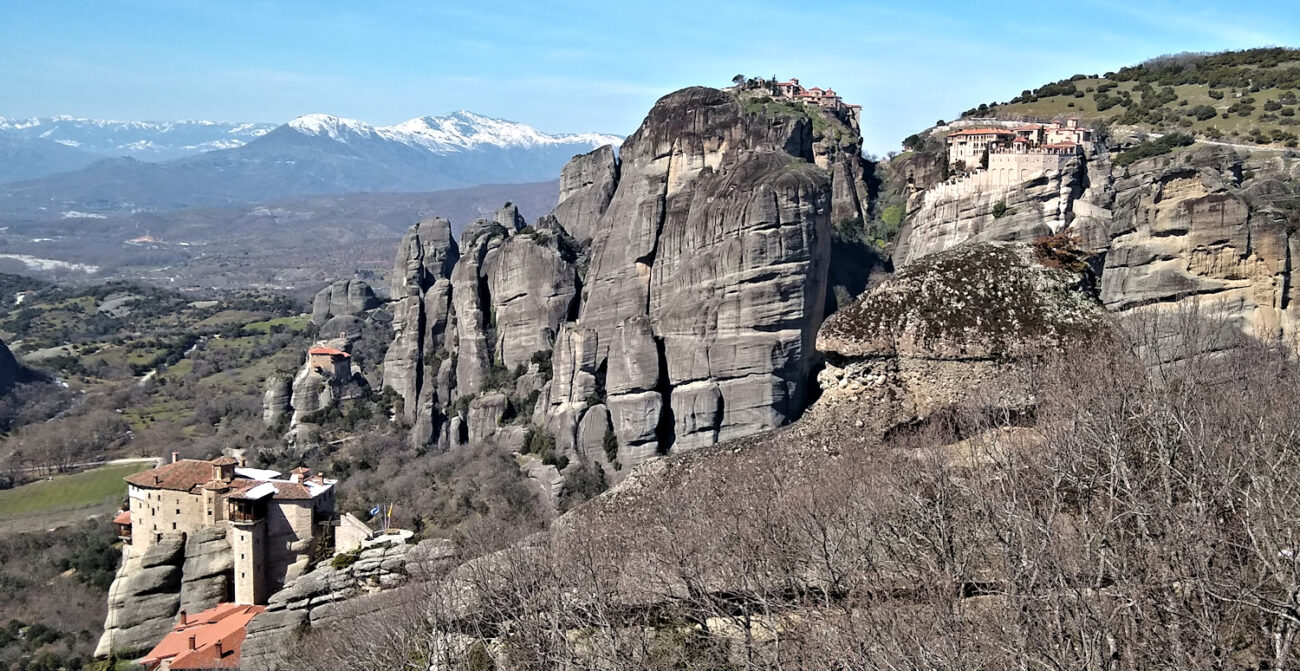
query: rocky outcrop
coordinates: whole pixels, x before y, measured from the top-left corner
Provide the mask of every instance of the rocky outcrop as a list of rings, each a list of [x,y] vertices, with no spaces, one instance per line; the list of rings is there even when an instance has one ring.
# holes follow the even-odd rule
[[[588,153],[574,157],[562,170],[560,178],[560,193],[557,205],[552,213],[562,227],[581,244],[586,245],[595,237],[596,227],[612,198],[619,179],[619,164],[612,146],[603,146]]]
[[[1046,267],[1037,248],[1022,244],[984,243],[967,245],[926,257],[904,268],[855,303],[829,318],[817,338],[817,348],[827,356],[827,367],[818,375],[823,392],[819,406],[826,407],[842,401],[874,408],[860,418],[864,425],[881,433],[917,421],[983,393],[981,403],[1013,412],[1028,410],[1032,404],[1020,364],[1072,342],[1089,338],[1105,329],[1105,311],[1092,292],[1090,271]]]
[[[108,608],[104,632],[94,653],[100,657],[111,655],[127,658],[141,654],[153,647],[174,626],[179,610],[196,613],[228,600],[233,592],[233,558],[224,526],[216,526],[188,534],[166,534],[142,553],[132,555],[133,546],[123,545],[123,558],[109,591]]]
[[[915,194],[909,201],[909,215],[893,255],[894,264],[900,267],[926,255],[969,242],[996,241],[1027,241],[1062,231],[1075,220],[1075,204],[1083,194],[1087,177],[1085,158],[1079,157],[1044,165],[1041,169],[1029,170],[1014,179],[1001,179],[992,169],[965,178],[957,177]]]
[[[1241,333],[1296,345],[1297,336],[1291,254],[1294,241],[1286,207],[1300,188],[1300,167],[1285,156],[1248,156],[1228,146],[1199,145],[1116,168],[1103,145],[1079,159],[1072,159],[1059,174],[1039,176],[1009,185],[989,185],[971,181],[942,184],[913,195],[910,219],[901,234],[893,259],[901,268],[937,251],[984,240],[1029,240],[1062,231],[1079,240],[1097,258],[1101,301],[1125,320],[1139,319],[1162,332],[1157,336],[1169,346],[1155,357],[1164,361],[1226,346]],[[1174,331],[1185,330],[1185,319],[1159,319],[1158,314],[1175,312],[1194,316],[1213,327],[1201,343],[1188,343]]]
[[[566,330],[557,348],[555,378],[549,393],[555,427],[575,431],[590,394],[609,409],[619,444],[636,453],[619,453],[628,466],[655,452],[689,448],[783,424],[803,409],[806,377],[815,359],[811,338],[820,322],[828,253],[832,187],[826,172],[813,165],[812,124],[809,118],[746,115],[735,97],[714,89],[683,89],[660,100],[640,128],[622,145],[619,183],[594,240],[578,325]]]
[[[44,377],[22,365],[3,341],[0,341],[0,394],[8,392],[17,384],[45,379]]]
[[[392,604],[385,592],[398,588],[412,580],[426,579],[449,568],[457,556],[454,545],[444,540],[428,540],[415,545],[381,545],[340,557],[351,557],[351,563],[341,562],[342,566],[322,565],[290,582],[269,599],[266,611],[252,620],[241,653],[241,669],[266,670],[281,668],[289,645],[303,628],[322,628],[342,624],[350,619],[383,610]]]
[[[560,324],[571,317],[577,296],[576,255],[567,242],[564,230],[557,228],[538,228],[507,239],[486,268],[486,279],[496,324],[493,348],[497,358],[507,369],[513,370],[530,359],[535,352],[551,350]]]
[[[234,592],[233,578],[234,558],[230,543],[227,539],[227,529],[223,524],[202,529],[189,534],[186,540],[180,594],[180,608],[188,613],[198,613],[228,599]]]
[[[1243,159],[1230,150],[1216,147],[1194,151],[1176,160],[1150,160],[1135,164],[1115,179],[1116,216],[1106,232],[1108,240],[1100,294],[1107,307],[1120,313],[1139,313],[1146,305],[1164,310],[1195,307],[1202,317],[1227,324],[1235,331],[1296,344],[1296,291],[1292,268],[1297,244],[1286,212],[1277,206],[1296,192],[1297,182],[1281,159],[1243,169]],[[1254,176],[1248,181],[1242,178],[1247,169]]]
[[[266,426],[275,426],[290,417],[293,411],[292,399],[293,391],[293,379],[284,375],[275,375],[267,379],[265,391],[263,397],[263,421]]]
[[[417,427],[412,433],[421,444],[433,438],[434,432],[432,412],[434,387],[431,383],[439,371],[426,364],[430,356],[443,349],[450,318],[450,276],[460,257],[460,248],[452,233],[450,222],[441,217],[420,221],[408,231],[399,247],[393,278],[392,296],[395,302],[393,323],[394,337],[384,358],[384,384],[398,392],[403,400],[404,415]]]
[[[332,317],[354,316],[379,307],[380,303],[373,290],[365,281],[357,279],[335,281],[317,293],[314,299],[311,321],[319,327],[323,326]],[[338,334],[328,334],[328,337],[334,337]]]
[[[131,556],[131,546],[127,545],[123,547],[123,560],[109,589],[108,612],[105,622],[105,629],[96,649],[96,657],[103,657],[112,654],[124,658],[146,651],[155,645],[172,627],[180,606],[186,541],[183,533],[164,536],[139,555]]]
[[[560,199],[554,212],[527,226],[511,206],[466,227],[453,254],[445,252],[451,227],[440,219],[421,223],[402,242],[394,272],[395,338],[385,362],[385,383],[402,395],[415,442],[454,446],[462,441],[516,444],[522,426],[545,432],[571,463],[596,463],[615,476],[656,454],[698,447],[786,424],[804,409],[817,356],[812,340],[823,317],[832,218],[862,219],[869,197],[855,126],[814,109],[752,109],[733,93],[693,87],[662,98],[616,156],[608,147],[574,158],[562,175]],[[439,221],[436,234],[421,231]]]

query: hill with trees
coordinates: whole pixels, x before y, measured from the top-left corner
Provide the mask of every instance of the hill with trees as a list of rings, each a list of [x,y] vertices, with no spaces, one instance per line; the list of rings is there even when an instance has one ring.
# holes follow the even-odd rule
[[[1153,131],[1181,131],[1204,139],[1292,147],[1300,145],[1300,117],[1296,116],[1300,98],[1300,50],[1283,48],[1263,48],[1212,54],[1189,53],[1161,56],[1140,64],[1104,74],[1079,74],[1029,90],[1005,102],[985,103],[965,111],[961,116],[1034,119],[1073,116],[1114,125],[1134,126]]]

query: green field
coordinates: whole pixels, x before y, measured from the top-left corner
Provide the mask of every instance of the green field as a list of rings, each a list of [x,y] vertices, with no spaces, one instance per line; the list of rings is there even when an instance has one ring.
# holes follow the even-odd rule
[[[141,462],[108,466],[30,483],[16,488],[0,491],[0,526],[7,531],[21,531],[52,527],[93,514],[111,512],[119,505],[126,492],[125,476],[148,469],[152,464]]]

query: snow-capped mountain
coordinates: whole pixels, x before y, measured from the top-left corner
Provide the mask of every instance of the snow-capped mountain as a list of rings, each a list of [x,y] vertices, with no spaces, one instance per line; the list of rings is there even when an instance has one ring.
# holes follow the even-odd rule
[[[386,127],[376,127],[360,121],[321,114],[311,114],[298,117],[287,123],[288,128],[302,134],[327,138],[344,143],[356,140],[374,140],[394,142],[438,153],[469,151],[485,147],[506,148],[527,148],[557,146],[588,146],[593,149],[607,144],[619,145],[622,141],[618,136],[594,133],[553,135],[541,132],[525,124],[483,116],[464,109],[442,117],[424,116]]]
[[[236,148],[274,129],[277,124],[265,123],[240,123],[205,121],[115,121],[88,119],[62,115],[54,117],[17,119],[0,117],[0,136],[24,140],[42,139],[104,157],[127,157],[152,161],[168,160],[214,150]]]
[[[112,214],[121,212],[274,200],[298,196],[367,192],[421,192],[493,184],[555,181],[569,158],[607,144],[621,144],[621,137],[603,134],[548,134],[523,124],[461,111],[441,117],[421,117],[391,126],[379,126],[323,114],[304,115],[268,131],[264,125],[247,125],[238,133],[223,131],[238,147],[208,151],[161,162],[147,162],[129,157],[104,160],[82,169],[0,187],[0,211],[50,211],[51,202],[61,209]],[[0,139],[7,128],[17,129],[25,124],[6,121],[0,127]],[[48,142],[56,135],[38,136],[30,141]],[[67,134],[57,138],[82,142]]]

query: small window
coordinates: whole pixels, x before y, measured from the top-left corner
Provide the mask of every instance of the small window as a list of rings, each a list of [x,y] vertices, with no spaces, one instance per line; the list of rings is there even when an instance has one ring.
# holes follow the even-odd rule
[[[176,513],[178,516],[181,512],[179,508],[177,510],[176,508]]]
[[[172,524],[172,529],[175,530],[177,529],[177,524],[178,523],[174,522]]]

